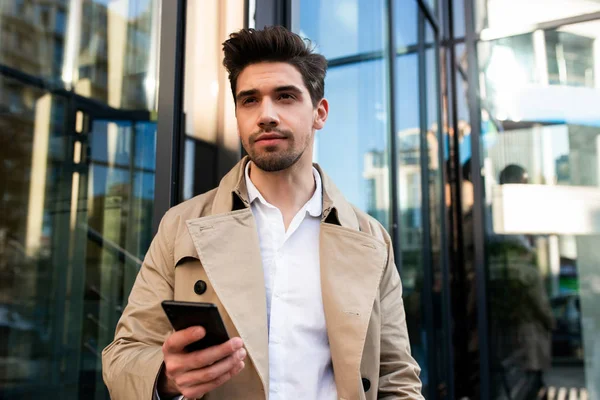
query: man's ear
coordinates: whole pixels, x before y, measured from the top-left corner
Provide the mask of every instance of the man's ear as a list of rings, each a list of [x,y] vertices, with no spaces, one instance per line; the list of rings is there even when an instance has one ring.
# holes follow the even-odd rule
[[[316,108],[315,118],[313,125],[313,129],[317,130],[321,130],[324,126],[328,116],[329,108],[328,100],[324,98],[319,101],[319,103]]]

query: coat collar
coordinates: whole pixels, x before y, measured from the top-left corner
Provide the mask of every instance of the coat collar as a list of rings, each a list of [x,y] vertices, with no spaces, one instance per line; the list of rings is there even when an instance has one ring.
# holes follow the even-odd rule
[[[219,185],[213,205],[212,210],[213,215],[226,213],[244,208],[249,208],[250,202],[245,177],[245,168],[250,159],[246,156],[222,179]],[[312,164],[321,177],[323,206],[322,220],[331,223],[354,230],[359,230],[359,224],[353,208],[345,199],[340,191],[317,163]]]

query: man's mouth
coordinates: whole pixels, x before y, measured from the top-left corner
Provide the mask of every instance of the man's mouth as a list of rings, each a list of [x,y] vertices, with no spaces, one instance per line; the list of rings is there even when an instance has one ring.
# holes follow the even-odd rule
[[[284,135],[273,133],[265,133],[260,135],[259,135],[255,141],[257,142],[262,141],[282,140],[286,138]]]
[[[279,143],[282,141],[287,139],[286,136],[279,133],[263,133],[256,138],[255,143],[260,143],[258,144],[267,146],[271,145],[274,145]]]

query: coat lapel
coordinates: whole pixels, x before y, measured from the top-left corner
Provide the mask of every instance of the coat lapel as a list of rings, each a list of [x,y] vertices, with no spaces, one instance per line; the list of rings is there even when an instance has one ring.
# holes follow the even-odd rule
[[[321,286],[324,309],[336,384],[339,398],[346,399],[358,399],[362,390],[360,367],[369,322],[373,306],[383,272],[387,263],[387,249],[384,243],[369,234],[362,232],[356,213],[327,175],[317,166],[323,181],[323,211],[320,238]]]
[[[268,369],[268,339],[265,284],[258,235],[251,209],[246,208],[241,210],[186,221],[188,229],[200,260],[215,291],[243,340],[249,356],[256,367],[266,393],[268,393],[269,374]]]
[[[386,261],[384,244],[368,235],[339,226],[323,223],[321,229],[320,248],[322,296],[338,397],[348,399],[360,398],[359,392],[361,379],[360,372],[360,364],[372,309]]]

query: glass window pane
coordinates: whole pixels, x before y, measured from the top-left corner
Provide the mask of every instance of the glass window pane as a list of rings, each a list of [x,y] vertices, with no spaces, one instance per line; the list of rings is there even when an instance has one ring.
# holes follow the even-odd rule
[[[422,218],[422,190],[421,169],[419,79],[419,59],[417,54],[413,53],[396,57],[396,107],[395,114],[397,129],[397,148],[398,170],[397,181],[399,216],[399,238],[397,238],[397,247],[400,252],[404,302],[412,354],[422,369],[421,378],[423,385],[423,392],[427,393],[429,385],[429,373],[426,320],[424,303],[427,295],[424,289],[424,270],[422,253],[424,226]]]
[[[65,57],[62,69],[62,79],[66,85],[73,85],[78,94],[108,103],[111,107],[131,109],[154,109],[156,102],[156,81],[158,77],[158,56],[156,52],[148,50],[157,48],[159,37],[158,27],[159,21],[159,14],[147,11],[157,7],[158,0],[138,0],[129,2],[96,0],[84,2],[80,6],[69,9],[68,29],[65,36]],[[70,38],[79,37],[78,43]],[[86,23],[91,20],[96,23]]]
[[[178,200],[183,201],[215,188],[221,179],[240,159],[240,148],[234,102],[228,77],[224,72],[222,64],[223,59],[222,44],[230,33],[242,29],[244,22],[244,0],[223,1],[219,0],[204,0],[200,1],[187,1],[186,48],[185,54],[183,111],[184,115],[184,138],[181,142],[183,159],[182,178]]]
[[[315,159],[332,178],[350,202],[378,219],[385,227],[389,229],[389,189],[388,120],[386,85],[386,65],[382,59],[332,68],[328,72],[325,85],[326,97],[329,101],[331,111],[325,128],[316,134],[315,143]],[[344,157],[339,156],[340,143],[344,143]]]
[[[36,2],[24,2],[20,5],[13,2],[1,2],[0,7],[0,20],[2,48],[0,55],[0,63],[36,77],[46,79],[54,85],[63,86],[83,96],[96,99],[117,108],[138,109],[153,109],[156,102],[156,82],[158,75],[158,55],[151,50],[158,46],[158,13],[147,12],[157,7],[158,0],[114,1],[94,0],[82,2],[55,2],[51,4],[43,4]]]
[[[417,17],[418,5],[416,0],[394,0],[394,26],[396,45],[400,50],[404,47],[406,47],[417,44]]]
[[[584,398],[597,398],[600,394],[600,368],[597,364],[600,317],[597,306],[600,296],[594,285],[600,279],[598,243],[600,228],[595,217],[600,196],[600,173],[597,168],[600,155],[600,121],[597,105],[600,100],[598,80],[600,21],[595,21],[480,44],[480,63],[483,74],[482,151],[486,200],[486,243],[489,303],[493,398],[506,398],[508,388],[529,387],[536,391],[544,386],[575,393]]]
[[[440,160],[443,150],[443,144],[440,119],[440,89],[438,85],[439,71],[439,55],[437,44],[433,43],[425,49],[425,72],[427,115],[426,135],[428,155],[428,172],[429,178],[427,187],[429,199],[429,227],[431,244],[432,278],[432,296],[436,362],[438,386],[438,397],[443,398],[445,393],[448,382],[447,355],[449,351],[447,347],[449,331],[447,332],[444,325],[445,315],[445,290],[449,290],[444,285],[442,279],[444,247],[446,245],[445,234],[442,230],[444,226],[445,208],[443,201],[443,172]],[[426,22],[426,31],[434,35],[433,28]]]
[[[302,0],[300,4],[300,36],[309,38],[317,43],[319,52],[329,59],[355,55],[360,53],[381,52],[386,48],[384,41],[386,29],[385,5],[383,0]]]
[[[527,27],[544,22],[567,18],[600,11],[600,3],[593,0],[549,0],[541,2],[532,1],[510,0],[482,0],[475,1],[476,23],[476,27],[478,32],[484,29],[501,29]]]
[[[3,212],[0,223],[0,398],[108,399],[109,395],[102,380],[101,351],[112,339],[114,329],[151,239],[154,192],[156,123],[153,119],[157,91],[155,67],[158,58],[157,25],[159,10],[157,0],[132,0],[128,1],[108,1],[2,2],[0,6],[0,63],[17,70],[20,74],[0,75],[0,198]],[[71,87],[75,90],[65,97],[64,91],[49,91],[42,88]],[[43,83],[34,88],[31,81]]]
[[[141,169],[152,170],[155,168],[156,160],[156,122],[142,122],[135,123],[134,129],[135,139],[135,149],[133,154],[135,159],[135,167]]]
[[[460,187],[460,204],[451,204],[451,207],[458,207],[457,216],[456,230],[462,234],[463,244],[463,263],[452,265],[452,296],[458,300],[453,302],[453,322],[456,326],[460,326],[462,334],[455,338],[454,342],[455,346],[454,353],[458,367],[454,370],[456,393],[461,396],[475,398],[479,396],[480,372],[478,333],[477,328],[477,299],[474,263],[474,250],[475,238],[474,234],[473,207],[474,202],[473,189],[473,180],[471,172],[471,131],[469,111],[468,107],[466,50],[464,44],[455,45],[456,56],[456,97],[457,125],[459,164],[454,172],[457,176],[461,176]]]
[[[54,318],[57,302],[64,302],[65,294],[60,291],[62,279],[58,274],[67,275],[67,240],[59,241],[58,235],[64,231],[57,209],[65,203],[67,221],[70,196],[63,200],[65,180],[71,180],[60,169],[69,161],[65,154],[57,151],[50,152],[50,147],[69,149],[63,120],[57,120],[52,116],[65,113],[68,105],[66,100],[0,75],[0,103],[3,111],[0,118],[0,199],[2,212],[0,218],[0,359],[3,366],[0,370],[0,395],[8,397],[33,397],[51,386],[51,382],[58,380],[59,360],[54,358],[55,345],[62,342],[62,317]],[[9,96],[21,100],[13,104]]]
[[[453,8],[454,38],[461,38],[465,36],[465,17],[464,0],[453,0],[452,4]]]

